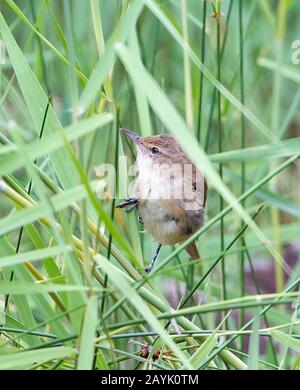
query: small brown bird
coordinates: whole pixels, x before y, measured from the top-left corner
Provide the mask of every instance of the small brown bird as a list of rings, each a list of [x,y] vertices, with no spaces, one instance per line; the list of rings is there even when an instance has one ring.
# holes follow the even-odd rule
[[[172,245],[176,243],[181,243],[203,226],[205,215],[205,206],[207,195],[207,185],[202,172],[191,161],[178,144],[173,136],[167,134],[143,137],[123,127],[122,132],[128,136],[135,144],[137,149],[137,159],[138,175],[134,186],[133,197],[127,199],[116,207],[121,208],[129,206],[126,211],[130,211],[134,208],[137,208],[139,216],[144,225],[145,230],[152,235],[159,244],[152,262],[145,270],[149,273],[153,267],[162,245]],[[193,260],[201,257],[194,242],[185,249]]]

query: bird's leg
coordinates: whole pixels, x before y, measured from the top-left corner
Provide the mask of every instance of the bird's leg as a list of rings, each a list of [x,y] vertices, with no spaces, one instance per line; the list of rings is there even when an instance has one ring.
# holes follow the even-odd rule
[[[116,208],[123,208],[127,206],[131,206],[126,209],[126,212],[129,212],[134,208],[138,206],[138,200],[136,198],[132,197],[133,198],[128,198],[124,200],[125,201],[116,206]]]
[[[157,248],[154,256],[149,266],[146,267],[145,270],[148,274],[152,269],[157,258],[162,245],[163,244],[159,244]]]

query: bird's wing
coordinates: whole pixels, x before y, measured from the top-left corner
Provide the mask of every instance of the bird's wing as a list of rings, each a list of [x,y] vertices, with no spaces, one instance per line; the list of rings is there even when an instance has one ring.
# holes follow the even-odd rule
[[[208,188],[207,183],[204,176],[204,173],[198,168],[195,165],[184,152],[183,152],[181,156],[181,160],[182,164],[190,165],[191,166],[191,170],[190,175],[188,170],[186,170],[184,176],[183,176],[187,186],[189,192],[189,187],[191,187],[190,191],[193,191],[197,193],[198,199],[200,196],[201,206],[205,207],[206,204]]]

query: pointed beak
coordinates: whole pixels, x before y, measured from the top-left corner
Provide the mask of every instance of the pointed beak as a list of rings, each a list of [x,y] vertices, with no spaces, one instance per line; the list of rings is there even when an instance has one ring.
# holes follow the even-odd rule
[[[140,136],[137,134],[133,132],[128,129],[124,128],[120,128],[120,132],[121,131],[127,136],[136,144],[139,142]]]

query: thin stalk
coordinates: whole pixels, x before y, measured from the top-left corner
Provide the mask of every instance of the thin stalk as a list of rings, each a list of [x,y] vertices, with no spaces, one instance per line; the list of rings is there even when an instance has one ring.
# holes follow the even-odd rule
[[[243,105],[245,101],[244,92],[244,50],[243,17],[243,9],[242,0],[239,0],[239,39],[240,61],[240,100]],[[240,293],[242,297],[245,295],[245,268],[244,270],[245,254],[243,249],[240,254],[240,273],[241,291]],[[240,189],[242,195],[245,192],[246,188],[246,166],[244,160],[241,164],[241,180]],[[245,118],[242,112],[241,115],[241,149],[245,149]],[[240,317],[240,327],[244,322],[244,312],[245,311],[241,310]],[[240,242],[241,246],[245,246],[244,236]],[[244,343],[245,339],[243,337],[242,342],[242,349],[244,349]],[[242,201],[241,204],[244,209],[245,207],[245,201]],[[242,229],[244,225],[242,220],[241,225]]]
[[[259,294],[260,296],[261,293],[258,281],[256,275],[254,267],[248,249],[246,249],[245,252],[247,259],[249,263],[250,268],[252,277],[256,290],[257,294]],[[277,366],[278,364],[278,363],[276,351],[274,343],[272,338],[270,338],[270,344],[273,356],[274,361]],[[263,317],[267,328],[268,327],[269,329],[269,322],[266,314],[263,315]]]
[[[202,113],[203,89],[203,83],[204,77],[203,72],[200,72],[199,89],[198,113],[197,126],[197,137],[200,144],[200,138],[201,127]],[[206,0],[203,1],[202,19],[202,23],[201,46],[201,60],[204,65],[205,59],[205,46],[206,20],[207,4]],[[195,268],[193,262],[188,269],[188,280],[190,282],[186,284],[188,292],[193,285],[194,281],[194,274]],[[183,27],[183,35],[185,38],[185,30]],[[186,51],[184,55],[189,57]],[[186,12],[185,16],[187,19],[187,12]]]
[[[217,79],[221,84],[221,28],[220,24],[221,20],[221,0],[218,0],[216,4],[216,11],[217,35]],[[222,154],[223,148],[223,132],[221,114],[221,93],[218,89],[217,96],[217,103],[218,139],[218,152]],[[222,295],[221,293],[222,300],[226,300],[227,295],[226,290],[226,279],[225,258],[222,254],[221,261],[221,265]],[[220,251],[223,252],[225,247],[224,233],[224,219],[222,216],[220,219]],[[219,176],[223,182],[223,166],[221,162],[219,165]],[[224,201],[222,196],[220,196],[219,202],[221,212],[224,208]],[[224,322],[225,326],[227,327],[227,322]]]
[[[178,265],[173,265],[159,272],[160,275],[174,275],[176,274],[172,271],[178,270],[182,271],[185,268],[191,267],[192,263],[189,259],[188,261],[182,262]],[[261,248],[261,245],[262,244],[258,243],[253,245],[241,246],[238,248],[230,250],[230,252],[226,252],[226,250],[224,250],[223,254],[232,255],[239,255],[241,251],[245,251],[247,249],[257,249]],[[221,255],[220,251],[219,253],[208,257],[204,257],[198,260],[194,260],[195,264],[198,264],[211,263],[216,257]],[[186,280],[186,275],[183,275],[183,280]]]
[[[99,59],[103,57],[105,50],[105,42],[102,23],[100,6],[98,0],[90,0],[91,15],[93,23],[93,26],[97,47]],[[103,112],[107,102],[113,102],[113,91],[111,82],[112,78],[113,69],[111,69],[107,78],[104,82],[103,89],[104,89],[104,93],[99,103],[98,112]],[[113,106],[109,105],[109,109],[112,110]]]
[[[105,43],[102,26],[101,16],[99,2],[96,0],[90,0],[91,15],[92,17],[93,27],[95,35],[96,43],[99,57],[100,59],[103,55],[105,51]]]
[[[230,299],[225,301],[220,301],[213,303],[192,306],[190,307],[174,310],[169,309],[165,310],[159,309],[161,313],[157,315],[157,319],[168,319],[177,318],[180,327],[182,323],[195,325],[186,318],[188,315],[204,313],[220,312],[226,310],[240,309],[244,308],[268,307],[270,308],[278,305],[294,303],[299,297],[299,292],[295,292],[289,293],[285,291],[284,294],[280,293],[272,294],[252,295],[241,298]],[[139,318],[130,322],[133,325],[142,324],[148,321],[143,318]],[[141,295],[150,303],[150,296],[144,288],[141,292]],[[158,304],[162,306],[162,301],[155,299],[151,304],[159,308]],[[238,337],[246,328],[243,327],[239,330],[235,331],[234,336]],[[189,326],[189,327],[184,326],[184,330],[192,330],[196,328]],[[201,329],[196,326],[197,330],[199,336],[203,337],[199,331]],[[261,317],[266,311],[262,311],[260,315]],[[300,278],[297,278],[298,284]],[[226,334],[228,331],[224,331]]]
[[[43,332],[33,331],[26,331],[26,334],[36,336],[49,338],[54,339],[57,337],[55,334],[51,334]],[[6,327],[1,326],[0,328],[0,332],[6,332],[19,333],[23,334],[24,330],[23,329]]]
[[[214,87],[213,92],[212,101],[210,106],[210,110],[207,123],[207,127],[206,129],[204,147],[206,152],[208,151],[210,140],[211,131],[213,114],[216,97],[216,93],[217,89],[215,88]],[[228,30],[227,28],[230,18],[233,7],[233,0],[230,0],[230,2],[228,12],[226,19],[226,24],[225,22],[226,27],[223,39],[221,51],[221,60],[222,60],[224,53],[226,45],[227,38],[228,36]]]
[[[45,110],[41,127],[40,129],[39,138],[40,139],[42,138],[44,130],[48,112],[51,100],[51,96],[49,95],[47,104]],[[16,253],[18,254],[19,252],[22,239],[23,236],[24,226],[22,226],[19,232],[16,248]],[[5,297],[4,312],[6,313],[8,306],[9,298],[9,294]],[[32,189],[33,182],[31,178],[29,182],[27,193],[30,196]],[[10,280],[12,283],[14,276],[14,271],[12,271],[10,276]],[[36,165],[37,161],[36,159],[33,164]]]
[[[111,220],[114,221],[115,211],[115,202],[119,192],[118,186],[119,162],[119,127],[120,123],[119,118],[120,110],[119,112],[119,107],[116,107],[116,114],[115,137],[115,173],[116,171],[115,178],[115,196],[113,196],[111,207]],[[110,232],[107,251],[107,258],[109,261],[111,256],[112,242],[112,235]],[[100,313],[103,314],[105,305],[105,295],[104,293],[101,303]],[[104,281],[104,286],[106,289],[108,279],[107,274],[105,274]]]
[[[71,95],[72,117],[72,122],[74,122],[78,119],[79,113],[77,107],[78,107],[79,95],[77,81],[76,69],[75,46],[74,38],[72,21],[73,21],[72,15],[71,4],[70,0],[63,1],[63,3],[65,18],[66,29],[67,35],[67,44],[68,54],[70,58],[70,69],[68,73],[70,90],[71,90]]]
[[[274,86],[273,93],[272,120],[271,127],[276,136],[278,133],[280,110],[281,75],[279,69],[282,62],[283,52],[283,43],[286,26],[286,14],[287,0],[280,0],[278,11],[278,24],[276,39],[276,59],[278,70],[274,74],[274,78],[273,82]],[[271,218],[273,230],[273,238],[276,251],[278,255],[274,257],[275,277],[276,291],[279,292],[283,290],[284,286],[284,275],[282,251],[281,236],[280,229],[281,231],[280,222],[280,212],[278,208],[272,205],[271,210]],[[276,177],[270,183],[271,191],[277,192],[278,181]],[[271,169],[276,168],[276,160],[271,163]]]
[[[183,53],[184,63],[184,79],[185,101],[185,107],[186,121],[189,128],[192,132],[194,124],[193,101],[191,71],[190,56],[185,49]],[[181,0],[181,7],[182,25],[183,37],[184,41],[188,44],[189,40],[188,34],[187,11],[187,0]]]
[[[199,91],[198,111],[197,132],[199,144],[201,141],[201,127],[202,113],[203,91],[203,85],[204,77],[203,72],[200,72]],[[202,25],[203,23],[201,38],[201,60],[202,64],[205,64],[205,37],[206,23],[207,5],[207,1],[205,0],[203,1],[202,18]]]
[[[192,84],[191,73],[191,68],[190,57],[186,50],[183,50],[184,68],[184,85],[185,107],[185,116],[187,125],[189,129],[193,131],[194,123],[193,100]],[[189,44],[188,29],[188,21],[187,0],[181,0],[181,10],[182,26],[182,30],[183,38],[187,45]],[[193,284],[194,276],[194,266],[192,265],[188,270],[188,282],[185,289],[189,290]]]
[[[48,77],[44,56],[44,50],[43,52],[42,42],[40,36],[36,35],[36,39],[38,47],[39,55],[42,67],[43,78],[47,91],[48,95],[50,92]],[[33,0],[30,0],[30,6],[34,24],[36,23],[36,14]],[[39,31],[39,29],[40,28],[36,27],[36,30]]]
[[[227,331],[211,329],[205,329],[207,330],[192,331],[182,330],[180,334],[173,332],[168,333],[175,339],[177,339],[177,342],[184,341],[184,335],[189,335],[195,338],[198,336],[209,336],[215,334],[219,336],[230,335],[250,335],[254,332],[253,329],[246,330],[242,331],[238,330],[231,330]],[[120,330],[122,332],[123,328],[120,329],[120,324],[115,324],[111,326],[110,325],[109,329],[117,329],[115,331],[111,331],[109,336],[113,339],[126,338],[136,337],[153,336],[158,336],[157,332],[152,331],[142,332],[137,332],[119,333]],[[280,330],[291,327],[291,323],[287,323],[279,325],[270,327],[266,327],[258,330],[259,335],[265,337],[271,337],[271,332],[275,330]],[[106,340],[105,336],[102,336],[95,341],[100,342]],[[298,334],[292,334],[292,337],[299,339],[300,335]],[[300,324],[298,320],[296,324]],[[131,327],[130,323],[127,327]]]
[[[238,355],[239,355],[248,359],[249,357],[249,355],[248,354],[237,350],[232,348],[228,348],[228,350],[234,352]],[[259,358],[258,362],[267,366],[268,367],[278,370],[279,368],[279,367],[268,362],[264,361],[260,359]],[[208,365],[207,367],[209,367]]]

